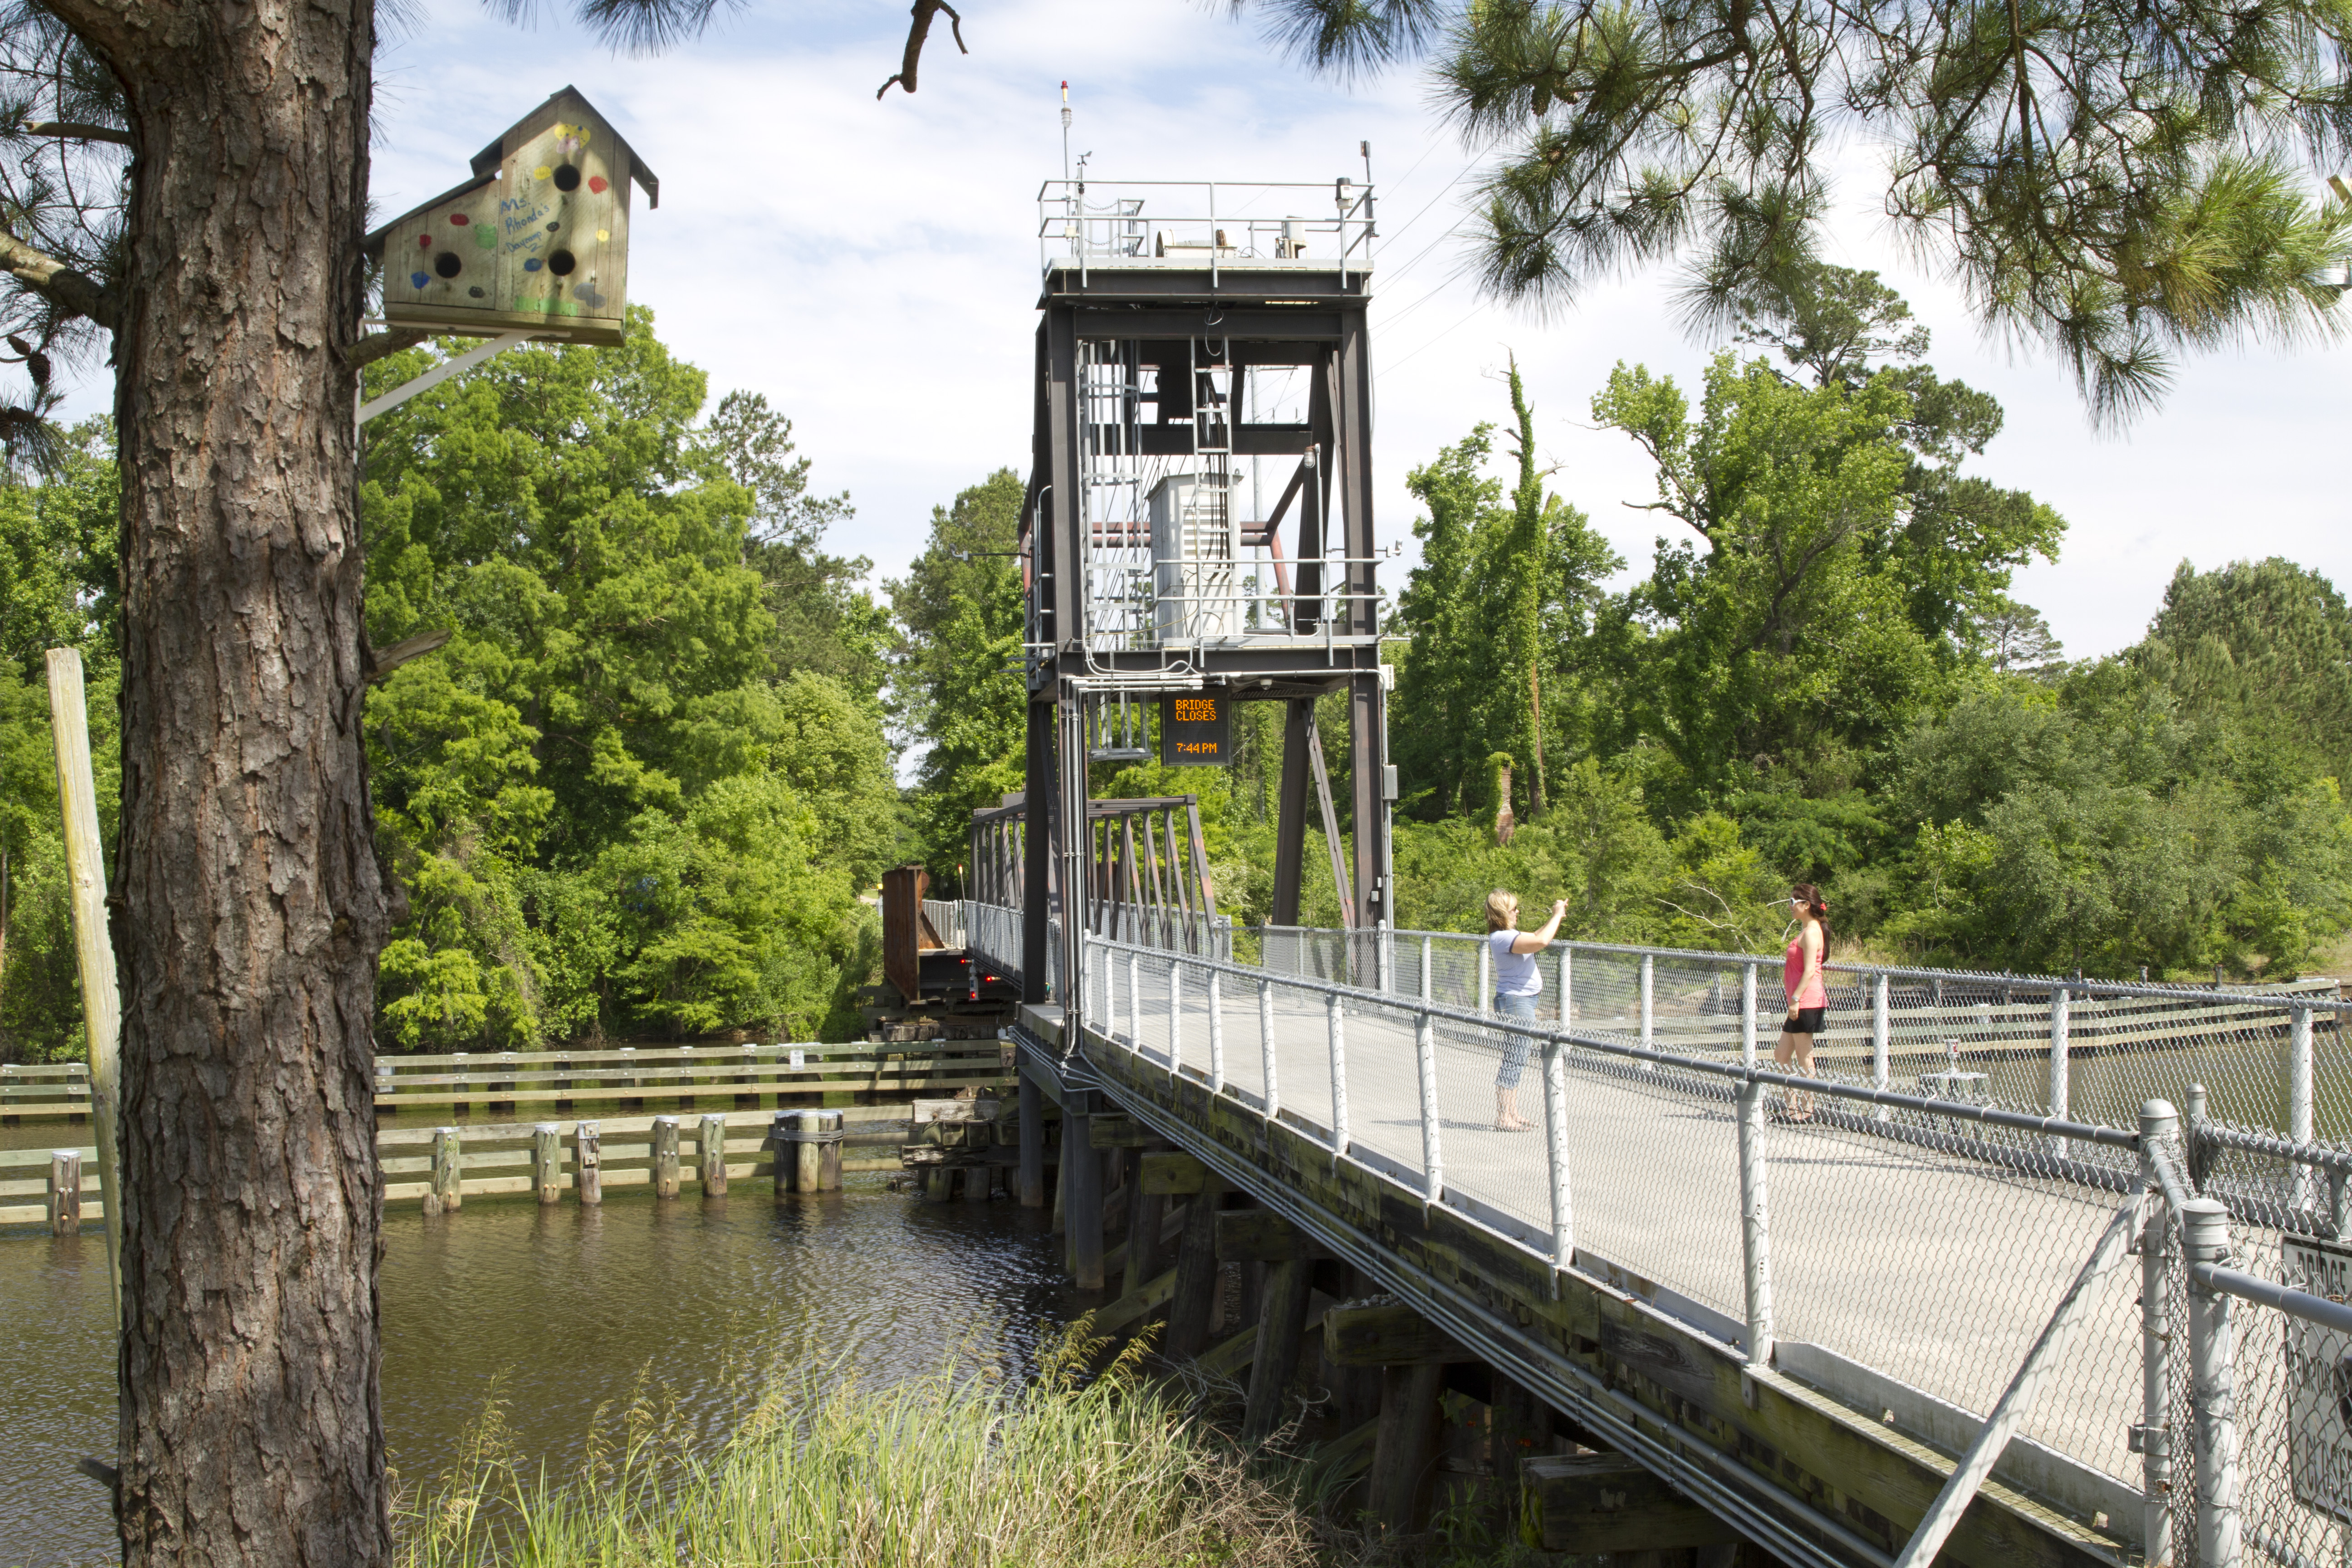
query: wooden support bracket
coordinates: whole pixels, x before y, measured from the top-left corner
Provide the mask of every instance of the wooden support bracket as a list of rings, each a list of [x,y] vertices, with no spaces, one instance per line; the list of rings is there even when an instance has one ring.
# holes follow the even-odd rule
[[[1696,1547],[1736,1542],[1737,1531],[1633,1460],[1612,1454],[1571,1457],[1539,1457],[1523,1461],[1526,1518],[1538,1530],[1543,1550],[1583,1554]]]
[[[1326,1250],[1277,1213],[1265,1208],[1223,1212],[1216,1215],[1216,1254],[1220,1263],[1310,1261],[1329,1256]]]
[[[1088,1119],[1090,1146],[1097,1150],[1139,1149],[1165,1142],[1163,1138],[1129,1118],[1097,1114]]]
[[[1188,1195],[1202,1192],[1208,1177],[1207,1168],[1190,1154],[1165,1152],[1146,1152],[1141,1159],[1139,1180],[1143,1193],[1160,1195]]]
[[[1478,1357],[1452,1340],[1416,1310],[1399,1302],[1346,1303],[1328,1309],[1324,1317],[1325,1353],[1336,1366],[1440,1365],[1477,1361]]]

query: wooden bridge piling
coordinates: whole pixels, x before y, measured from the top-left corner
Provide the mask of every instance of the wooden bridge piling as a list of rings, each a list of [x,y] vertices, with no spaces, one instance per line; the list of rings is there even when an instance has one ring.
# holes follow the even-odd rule
[[[79,1150],[54,1150],[51,1153],[48,1170],[47,1203],[47,1221],[52,1235],[58,1237],[78,1236],[81,1218],[82,1159]]]
[[[1045,1132],[1044,1094],[1035,1081],[1026,1073],[1019,1075],[1017,1093],[1019,1133],[1018,1196],[1021,1206],[1027,1208],[1046,1207],[1044,1177]]]
[[[459,1130],[452,1125],[435,1129],[432,1146],[430,1186],[423,1200],[424,1212],[428,1215],[457,1211],[462,1205],[462,1150]]]
[[[1091,1145],[1091,1114],[1066,1107],[1061,1181],[1068,1189],[1066,1210],[1069,1268],[1078,1290],[1099,1291],[1106,1288],[1102,1153]]]
[[[532,1142],[533,1184],[538,1201],[542,1205],[552,1205],[560,1201],[562,1185],[561,1131],[558,1122],[539,1122],[533,1126]]]
[[[1173,1359],[1194,1358],[1206,1352],[1220,1273],[1217,1253],[1217,1218],[1223,1194],[1223,1184],[1213,1175],[1206,1175],[1190,1201],[1180,1241],[1165,1352]]]

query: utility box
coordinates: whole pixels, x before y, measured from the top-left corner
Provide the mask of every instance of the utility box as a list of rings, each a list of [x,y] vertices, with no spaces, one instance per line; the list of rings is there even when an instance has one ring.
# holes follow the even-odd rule
[[[1243,638],[1245,616],[1238,583],[1239,526],[1232,504],[1234,480],[1223,475],[1180,473],[1162,478],[1148,496],[1153,564],[1155,634],[1160,645],[1237,642]]]
[[[621,342],[625,309],[631,184],[646,190],[649,208],[657,205],[658,181],[577,89],[567,86],[518,121],[472,160],[471,178],[366,237],[365,254],[383,265],[383,316],[390,326],[464,335],[496,336],[522,330],[557,341],[614,345]]]

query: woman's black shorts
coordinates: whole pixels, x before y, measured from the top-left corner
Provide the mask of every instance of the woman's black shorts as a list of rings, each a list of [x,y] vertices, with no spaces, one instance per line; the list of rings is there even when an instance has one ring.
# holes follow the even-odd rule
[[[1822,1029],[1826,1009],[1824,1005],[1790,1010],[1784,1024],[1784,1031],[1810,1035],[1817,1035]]]

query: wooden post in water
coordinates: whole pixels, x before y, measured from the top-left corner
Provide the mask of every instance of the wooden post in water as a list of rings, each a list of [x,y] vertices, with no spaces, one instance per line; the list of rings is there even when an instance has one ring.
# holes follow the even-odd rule
[[[585,1207],[601,1205],[601,1139],[599,1124],[593,1121],[582,1121],[578,1123],[575,1139],[576,1185],[580,1203]]]
[[[47,1217],[53,1235],[60,1237],[79,1235],[81,1216],[82,1163],[79,1150],[52,1150],[47,1180]]]
[[[923,1202],[934,1205],[944,1205],[951,1200],[954,1173],[951,1168],[942,1164],[931,1164],[922,1167],[918,1181]]]
[[[700,1184],[704,1197],[722,1197],[726,1195],[728,1184],[726,1152],[726,1120],[723,1114],[709,1113],[699,1117],[698,1146]]]
[[[455,1125],[435,1129],[432,1151],[431,1187],[424,1200],[424,1212],[428,1215],[457,1211],[462,1205],[462,1151],[459,1131]]]
[[[652,1179],[656,1199],[675,1199],[679,1194],[679,1159],[678,1121],[676,1116],[660,1116],[654,1118],[652,1131]]]
[[[453,1059],[451,1073],[453,1079],[451,1110],[453,1114],[467,1115],[470,1114],[470,1100],[465,1097],[468,1087],[468,1052],[459,1051],[450,1053]]]
[[[533,1184],[539,1203],[544,1206],[560,1202],[561,1180],[560,1126],[550,1121],[534,1124],[532,1138]]]
[[[1311,1293],[1313,1263],[1303,1256],[1270,1264],[1267,1271],[1244,1420],[1244,1437],[1263,1438],[1281,1424],[1284,1394],[1297,1369]]]
[[[968,1205],[985,1207],[991,1200],[993,1184],[993,1168],[984,1163],[971,1164],[963,1168],[964,1197]]]
[[[843,1189],[843,1148],[841,1135],[844,1130],[845,1115],[840,1110],[819,1112],[819,1127],[830,1135],[819,1147],[818,1190],[837,1192]]]
[[[120,1072],[121,996],[105,905],[105,878],[89,741],[81,656],[76,648],[51,648],[47,653],[49,695],[77,967],[83,1003],[91,1103],[112,1298],[117,1325],[121,1321],[122,1209],[117,1121],[121,1100]]]
[[[635,1047],[624,1047],[619,1048],[622,1058],[621,1076],[617,1081],[619,1087],[633,1089],[640,1087],[635,1069]],[[628,1109],[643,1109],[643,1098],[628,1096],[620,1102]]]
[[[1067,1210],[1070,1269],[1077,1289],[1097,1291],[1106,1288],[1104,1230],[1102,1152],[1091,1147],[1090,1115],[1066,1113],[1062,1168],[1063,1178],[1069,1189]]]
[[[1019,1163],[1018,1171],[1018,1194],[1020,1205],[1026,1209],[1046,1206],[1044,1182],[1045,1129],[1044,1112],[1045,1097],[1037,1084],[1024,1071],[1018,1079]]]

